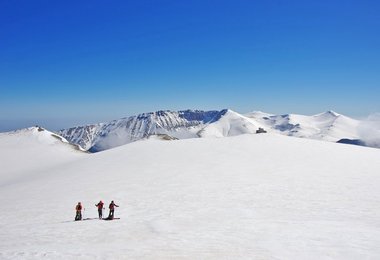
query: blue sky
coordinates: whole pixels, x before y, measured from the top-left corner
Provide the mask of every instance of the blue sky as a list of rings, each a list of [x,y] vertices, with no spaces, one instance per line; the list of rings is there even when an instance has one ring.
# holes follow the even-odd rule
[[[300,1],[210,1],[206,0],[178,1],[34,1],[0,1],[0,132],[38,124],[54,130],[72,126],[106,121],[140,113],[164,109],[178,110],[187,109],[217,109],[228,108],[242,113],[259,110],[271,113],[316,114],[330,109],[352,117],[361,117],[380,111],[380,3],[376,1],[336,1],[332,0]]]

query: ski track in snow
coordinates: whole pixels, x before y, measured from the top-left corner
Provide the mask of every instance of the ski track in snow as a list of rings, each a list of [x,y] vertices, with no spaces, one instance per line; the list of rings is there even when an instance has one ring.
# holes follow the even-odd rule
[[[191,139],[168,142],[149,140],[130,144],[95,154],[81,154],[57,145],[35,145],[33,152],[24,148],[32,146],[30,142],[19,142],[17,147],[0,146],[0,158],[12,152],[35,160],[30,160],[27,169],[21,163],[7,166],[14,169],[3,168],[0,176],[8,176],[6,171],[19,169],[18,176],[24,180],[3,186],[0,190],[0,202],[4,208],[0,231],[0,259],[244,259],[377,259],[380,254],[380,150],[282,136],[271,134],[259,135],[243,135],[227,138]],[[115,209],[115,216],[122,218],[114,221],[91,220],[74,222],[74,206],[80,200],[85,208],[83,218],[97,218],[97,210],[95,205],[101,198],[107,206],[112,199],[121,207]],[[44,151],[45,160],[35,156]]]

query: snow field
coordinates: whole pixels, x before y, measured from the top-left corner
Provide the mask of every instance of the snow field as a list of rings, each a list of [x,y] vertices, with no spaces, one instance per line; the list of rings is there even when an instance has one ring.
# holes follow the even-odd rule
[[[380,254],[380,190],[380,150],[269,134],[256,135],[242,135],[226,138],[191,139],[175,141],[160,141],[154,140],[140,141],[95,154],[80,154],[68,148],[64,156],[51,151],[63,149],[60,145],[39,147],[37,151],[48,150],[43,159],[23,149],[29,145],[9,146],[6,151],[0,148],[0,158],[14,148],[14,155],[19,152],[35,160],[26,170],[21,163],[8,165],[1,171],[1,181],[10,169],[19,173],[17,179],[4,183],[0,191],[0,203],[4,205],[3,220],[0,226],[0,259],[65,259],[69,258],[90,259],[341,259],[376,259]],[[85,205],[84,217],[97,218],[97,210],[95,205],[101,198],[107,206],[112,199],[121,207],[115,209],[115,216],[122,219],[113,221],[90,220],[74,223],[74,207],[79,200]]]

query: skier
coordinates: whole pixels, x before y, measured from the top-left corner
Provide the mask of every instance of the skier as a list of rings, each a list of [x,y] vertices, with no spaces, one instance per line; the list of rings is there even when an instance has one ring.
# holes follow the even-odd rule
[[[103,207],[104,203],[100,200],[101,201],[97,204],[94,205],[98,208],[99,219],[102,219],[102,212],[104,208]]]
[[[81,214],[82,207],[81,202],[77,202],[79,203],[77,204],[75,210],[76,208],[76,212],[75,221],[82,220],[82,212]]]
[[[110,210],[109,215],[107,219],[110,220],[112,220],[114,217],[114,207],[120,207],[113,202],[115,201],[111,201],[110,206],[109,204],[109,208]]]

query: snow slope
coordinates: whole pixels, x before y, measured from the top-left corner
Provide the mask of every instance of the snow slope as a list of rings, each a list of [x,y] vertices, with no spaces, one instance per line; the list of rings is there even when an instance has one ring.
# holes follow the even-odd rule
[[[291,136],[336,142],[342,139],[356,140],[357,139],[368,139],[367,135],[360,134],[360,129],[365,123],[331,111],[311,116],[298,115],[294,114],[278,115],[273,115],[261,112],[254,112],[243,115],[228,109],[224,109],[219,111],[206,111],[196,110],[174,111],[161,111],[146,113],[101,124],[75,127],[59,131],[58,134],[63,136],[72,143],[77,144],[92,152],[102,151],[149,137],[151,135],[166,135],[177,139],[181,139],[201,137],[224,137],[250,133],[255,133],[259,126],[267,131],[281,134]],[[363,141],[366,145],[375,146],[371,143],[378,143],[378,134],[376,135],[377,141],[369,143]]]
[[[164,134],[178,139],[191,138],[197,137],[197,133],[208,123],[213,122],[226,112],[227,110],[215,111],[185,110],[183,111],[161,111],[146,113],[117,120],[107,123],[103,123],[96,125],[83,126],[66,129],[59,131],[58,134],[63,136],[71,142],[79,145],[85,149],[95,152],[105,150],[146,138],[151,135]]]
[[[60,164],[65,164],[74,160],[83,157],[83,153],[80,149],[80,147],[69,144],[67,140],[45,129],[38,127],[31,127],[16,131],[4,133],[0,133],[1,174],[0,187],[19,181],[22,181],[27,174],[30,179],[36,177],[32,174],[38,174],[40,169],[45,170],[48,168],[54,168]]]
[[[336,142],[341,139],[345,138],[352,139],[359,139],[358,127],[360,123],[360,121],[339,114],[333,111],[328,111],[323,113],[311,116],[307,116],[294,114],[278,115],[273,115],[261,112],[253,112],[246,115],[249,118],[258,122],[264,126],[264,128],[269,129],[274,132],[285,135],[306,138]]]
[[[37,149],[26,149],[35,137],[23,138],[17,143],[10,144],[11,136],[0,136],[1,182],[11,170],[19,173],[19,181],[4,183],[0,190],[0,202],[4,209],[0,226],[0,259],[7,259],[346,259],[377,259],[380,254],[380,150],[284,136],[273,134],[260,135],[242,135],[225,138],[200,138],[165,142],[152,139],[129,144],[95,154],[85,154],[69,149],[52,152],[50,145],[41,144]],[[108,203],[113,199],[119,206],[114,214],[121,220],[110,221],[94,220],[74,222],[74,206],[80,200],[85,206],[84,217],[94,218],[98,215],[94,204],[101,199]]]
[[[234,136],[244,134],[250,134],[255,133],[261,125],[244,116],[241,115],[231,110],[225,110],[219,119],[206,125],[198,134],[198,136],[203,137],[223,137]]]

